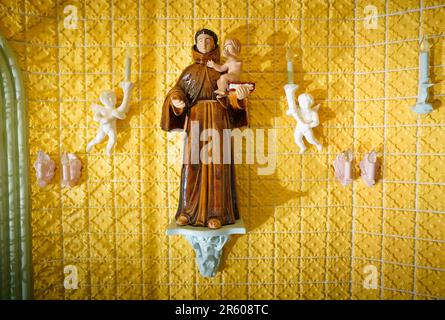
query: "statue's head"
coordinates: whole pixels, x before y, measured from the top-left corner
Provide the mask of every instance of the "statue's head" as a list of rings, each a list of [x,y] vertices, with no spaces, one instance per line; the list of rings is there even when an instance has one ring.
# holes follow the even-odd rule
[[[116,95],[114,91],[110,90],[104,90],[100,95],[100,100],[102,103],[104,105],[109,108],[114,108],[116,104]]]
[[[237,39],[226,39],[224,46],[223,55],[223,56],[227,58],[227,57],[231,56],[235,57],[239,56],[239,55],[241,51],[241,44],[239,40]]]
[[[298,100],[300,107],[304,108],[308,108],[311,107],[314,102],[314,100],[311,94],[305,93],[298,95]]]
[[[205,53],[203,54],[210,52],[216,48],[218,40],[217,36],[213,31],[204,28],[195,33],[195,43],[196,49],[201,53]]]

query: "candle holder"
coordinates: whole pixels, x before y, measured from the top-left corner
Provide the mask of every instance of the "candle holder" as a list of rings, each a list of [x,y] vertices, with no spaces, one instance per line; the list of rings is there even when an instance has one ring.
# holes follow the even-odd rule
[[[343,186],[347,186],[348,185],[352,182],[353,178],[354,171],[353,168],[353,154],[351,150],[346,150],[348,151],[343,152],[339,155],[338,155],[334,161],[334,163],[335,177],[341,182]]]
[[[430,46],[426,38],[422,36],[419,47],[419,73],[418,96],[416,105],[412,107],[412,111],[418,114],[427,114],[432,112],[433,108],[431,104],[427,102],[429,95],[428,90],[433,84],[429,83],[429,52]]]
[[[72,187],[77,185],[80,179],[82,166],[81,161],[77,158],[75,154],[69,153],[63,153],[61,157],[62,171],[62,180],[61,182],[62,188],[68,187]]]
[[[37,159],[34,164],[34,167],[36,171],[36,176],[38,185],[43,188],[44,187],[49,184],[54,176],[55,172],[55,162],[44,152],[43,151],[39,151],[37,157]]]
[[[374,150],[372,152],[364,154],[364,159],[360,162],[361,176],[363,180],[367,186],[371,187],[376,184],[376,179],[378,168],[379,170],[380,165],[377,158],[377,154]]]

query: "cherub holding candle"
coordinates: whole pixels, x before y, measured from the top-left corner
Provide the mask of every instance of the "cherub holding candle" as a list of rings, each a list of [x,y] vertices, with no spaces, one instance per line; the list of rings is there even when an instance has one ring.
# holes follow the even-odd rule
[[[297,123],[294,133],[294,138],[295,142],[300,149],[300,154],[303,154],[305,152],[306,148],[303,137],[311,144],[316,146],[317,150],[322,150],[322,144],[315,138],[313,133],[312,128],[316,127],[320,124],[319,119],[318,112],[320,105],[311,108],[314,102],[313,96],[307,93],[303,93],[298,96],[299,110],[294,106],[291,106],[287,111],[287,115],[290,115],[294,117]],[[293,92],[292,94],[288,94],[293,100]]]
[[[124,94],[123,100],[121,104],[118,108],[115,108],[116,102],[116,95],[114,91],[110,90],[103,91],[100,95],[100,100],[103,106],[93,103],[92,107],[94,114],[93,120],[100,124],[100,127],[95,138],[88,143],[86,151],[89,152],[92,150],[93,146],[103,141],[108,134],[109,139],[106,148],[106,153],[109,157],[111,155],[111,151],[115,144],[117,136],[116,127],[116,119],[122,120],[125,119],[129,106],[129,97],[134,84],[128,81],[123,81],[120,85],[123,90]]]
[[[288,107],[286,114],[294,117],[297,123],[294,133],[294,139],[300,150],[300,154],[304,153],[306,149],[303,139],[303,136],[311,144],[316,146],[319,151],[322,149],[322,145],[314,136],[312,129],[320,124],[318,113],[320,105],[311,108],[314,102],[312,95],[305,93],[299,95],[298,100],[299,108],[297,108],[295,97],[295,93],[299,86],[294,83],[293,72],[293,64],[292,60],[294,55],[290,47],[288,47],[286,55],[288,79],[288,84],[284,85]]]
[[[240,81],[242,69],[242,63],[239,57],[241,50],[241,45],[239,40],[235,39],[226,39],[222,55],[228,60],[222,65],[220,65],[211,60],[207,62],[207,66],[214,69],[219,72],[228,72],[225,74],[221,75],[217,83],[218,89],[213,92],[218,94],[217,98],[220,98],[226,95],[228,90],[229,82],[236,82]]]
[[[125,61],[125,80],[119,84],[123,90],[124,94],[121,105],[116,109],[115,106],[117,101],[115,92],[111,90],[106,90],[101,93],[99,98],[103,106],[92,103],[92,109],[94,113],[93,119],[101,125],[94,139],[91,140],[87,145],[86,151],[89,152],[92,150],[93,146],[103,141],[108,134],[109,139],[106,148],[106,154],[110,157],[112,149],[115,145],[117,136],[116,127],[116,119],[122,120],[125,119],[129,108],[130,93],[133,88],[133,84],[130,80],[131,76],[131,60],[129,50],[127,50]]]

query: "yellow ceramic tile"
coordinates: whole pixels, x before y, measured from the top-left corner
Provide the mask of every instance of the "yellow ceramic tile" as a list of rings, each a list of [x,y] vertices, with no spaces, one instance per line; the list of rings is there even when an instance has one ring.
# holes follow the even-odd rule
[[[329,128],[330,135],[326,137],[326,144],[329,152],[335,153],[339,153],[344,151],[352,147],[353,143],[353,129],[345,129]]]
[[[354,72],[354,48],[334,48],[336,47],[330,49],[329,66],[329,71],[334,72]]]
[[[444,273],[436,270],[418,268],[416,271],[416,291],[421,294],[431,295],[439,297],[443,295],[443,290],[445,283],[445,277]]]
[[[348,74],[333,74],[329,76],[329,81],[330,99],[353,99],[354,95],[353,84],[353,76]]]
[[[356,124],[361,125],[384,125],[384,101],[362,101],[355,103],[355,110]]]
[[[167,40],[167,25],[166,20],[160,19],[151,19],[147,20],[140,24],[141,30],[141,45],[154,45],[165,44]]]
[[[281,260],[277,260],[276,271],[276,281],[279,283],[294,282],[298,282],[299,280],[300,272],[299,265],[297,261],[293,259],[279,259]],[[281,292],[281,294],[286,294],[285,292]],[[296,293],[299,291],[297,290],[294,292]]]
[[[307,300],[315,300],[322,299],[324,296],[325,286],[324,284],[320,284],[316,283],[318,284],[304,284],[300,286],[300,299]]]
[[[383,299],[388,300],[412,300],[413,298],[413,294],[394,290],[383,290]]]
[[[324,272],[326,261],[327,260],[323,257],[319,258],[301,258],[301,267],[302,271],[301,280],[303,282],[315,282],[324,281]],[[306,290],[302,290],[303,294]]]
[[[332,18],[353,18],[355,13],[354,8],[354,4],[349,1],[345,0],[341,0],[339,1],[332,1],[330,4],[329,8],[330,14],[328,15]]]
[[[145,14],[152,16],[166,16],[167,13],[169,18],[191,18],[193,15],[193,5],[190,1],[184,0],[178,0],[180,1],[166,2],[157,2],[149,4],[146,9],[147,13]],[[157,9],[153,10],[153,5],[157,7]]]
[[[273,45],[275,42],[275,35],[273,23],[271,20],[255,20],[249,25],[249,29],[252,33],[250,34],[249,43],[256,45]]]
[[[372,20],[362,20],[361,23],[357,23],[356,42],[359,45],[363,45],[380,44],[385,42],[385,29],[386,23],[384,18],[381,17],[376,19],[376,29],[370,29],[369,23],[374,21]],[[368,13],[364,14],[364,6],[362,10],[357,10],[357,12],[363,12],[363,16],[373,16],[373,14]],[[366,3],[366,7],[370,3]]]
[[[384,78],[384,74],[380,73],[374,73],[370,74],[365,74],[357,75],[357,85],[356,94],[358,99],[362,100],[367,99],[371,99],[380,98],[384,97],[384,92],[385,88],[384,84],[385,82]]]
[[[315,46],[313,45],[323,46],[328,44],[328,24],[326,20],[304,20],[302,28],[302,38],[303,46]]]
[[[269,300],[273,299],[274,287],[273,285],[250,285],[249,288],[249,299],[258,300]]]
[[[344,300],[349,299],[349,285],[345,284],[336,285],[334,284],[328,284],[327,287],[326,295],[327,299],[338,300]]]
[[[280,1],[276,2],[276,17],[279,18],[289,18],[293,19],[301,17],[302,2],[297,0],[282,0],[284,1]]]
[[[329,20],[329,41],[330,45],[345,45],[354,46],[354,28],[353,21],[345,20]]]
[[[410,239],[394,237],[384,237],[383,244],[384,248],[383,249],[383,260],[386,261],[400,263],[409,264],[413,264],[414,240]]]
[[[386,146],[386,151],[392,153],[416,153],[416,128],[412,127],[391,127],[386,130],[387,139]]]
[[[388,41],[401,40],[414,39],[418,38],[419,14],[417,11],[412,13],[405,13],[400,15],[388,16]]]
[[[356,48],[357,60],[357,71],[365,72],[374,71],[380,71],[385,69],[385,45],[374,45],[372,46],[368,46],[360,47]],[[373,59],[369,59],[370,56]]]
[[[274,40],[276,45],[288,45],[295,46],[300,44],[301,34],[300,22],[293,20],[288,21],[284,20],[285,21],[277,20],[276,23],[276,30],[279,30],[275,34]],[[282,58],[286,55],[281,55]]]
[[[355,211],[355,230],[360,231],[374,233],[381,233],[382,223],[382,210],[377,209],[373,209],[357,208]]]
[[[385,210],[384,215],[384,231],[386,234],[404,236],[411,237],[414,233],[415,217],[415,213],[411,212],[407,212],[390,210]]]
[[[332,234],[329,234],[328,239],[328,243],[329,245],[327,249],[327,255],[331,257],[343,257],[351,255],[351,236],[349,232],[337,232]],[[332,228],[332,224],[330,224],[330,230],[336,230]]]
[[[281,300],[294,300],[299,299],[299,286],[297,285],[277,285],[275,286],[276,294],[275,298]]]
[[[327,18],[328,16],[328,2],[321,0],[314,0],[312,1],[308,0],[304,0],[302,10],[303,8],[303,18]]]
[[[328,281],[349,281],[350,275],[350,268],[351,264],[350,259],[337,258],[333,258],[331,259],[327,259],[327,269]]]
[[[445,30],[443,26],[444,22],[444,17],[443,19],[444,12],[444,8],[442,7],[443,8],[438,8],[434,10],[425,10],[422,15],[422,21],[424,26],[424,30],[425,34],[432,35],[443,34]]]
[[[380,259],[381,255],[381,251],[382,245],[381,240],[381,236],[373,235],[358,233],[354,233],[354,257]]]
[[[415,207],[415,185],[413,184],[389,183],[385,184],[385,195],[384,193],[385,201],[385,207],[391,208],[395,208],[414,209]]]
[[[415,9],[419,8],[419,2],[415,0],[402,1],[398,0],[391,0],[393,1],[388,1],[388,8],[389,12],[401,12],[406,11],[411,9]]]
[[[360,128],[355,130],[356,134],[356,147],[358,152],[362,153],[369,152],[374,149],[378,152],[383,149],[382,146],[384,142],[384,128]],[[357,166],[362,159],[357,156],[356,162]]]
[[[119,18],[136,19],[138,15],[138,4],[136,3],[131,3],[127,4],[120,2],[112,2],[113,17],[116,18],[114,19]]]
[[[385,158],[386,165],[383,173],[385,179],[393,181],[395,180],[406,181],[415,181],[416,177],[416,166],[417,160],[415,156],[392,156],[387,155]]]
[[[417,244],[417,248],[416,263],[421,266],[430,267],[443,268],[445,265],[445,257],[441,253],[444,249],[444,244],[440,242],[418,240],[416,244]]]
[[[425,127],[419,128],[420,152],[423,153],[442,153],[445,149],[445,134],[443,128],[439,127]]]
[[[443,226],[445,223],[445,218],[442,214],[433,213],[420,212],[418,215],[418,229],[417,237],[438,240],[445,239],[445,229]]]
[[[51,102],[44,102],[30,101],[28,104],[28,115],[29,127],[39,130],[48,129],[54,129],[58,128],[59,124],[59,104]]]
[[[28,97],[32,100],[52,100],[52,101],[56,100],[58,96],[57,87],[57,77],[53,75],[37,74],[28,74],[28,84],[33,90],[28,93]]]
[[[426,210],[442,210],[444,205],[444,200],[443,195],[445,188],[445,186],[441,185],[419,185],[418,187],[419,209]]]
[[[399,290],[412,291],[413,287],[413,277],[412,277],[414,269],[413,267],[397,265],[393,264],[385,263],[383,266],[383,287],[388,288]]]
[[[34,219],[32,221],[32,234],[36,237],[40,237],[52,235],[57,235],[62,232],[61,213],[60,209],[50,209],[48,210],[33,210],[33,215]]]
[[[278,257],[289,258],[296,258],[300,256],[301,245],[300,240],[300,235],[296,233],[291,234],[276,234],[276,254]]]

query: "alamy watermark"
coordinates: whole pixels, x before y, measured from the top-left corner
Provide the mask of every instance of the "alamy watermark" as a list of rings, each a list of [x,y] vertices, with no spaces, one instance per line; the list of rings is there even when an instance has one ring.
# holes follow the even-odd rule
[[[247,128],[243,130],[237,129],[223,129],[222,132],[212,128],[200,130],[199,121],[191,121],[189,133],[190,139],[186,132],[185,139],[186,143],[184,148],[191,151],[183,157],[169,157],[169,161],[177,163],[190,164],[258,164],[257,175],[272,175],[276,169],[276,162],[277,129],[257,129]],[[245,145],[245,152],[243,152],[243,145]],[[265,150],[267,145],[267,151]]]

